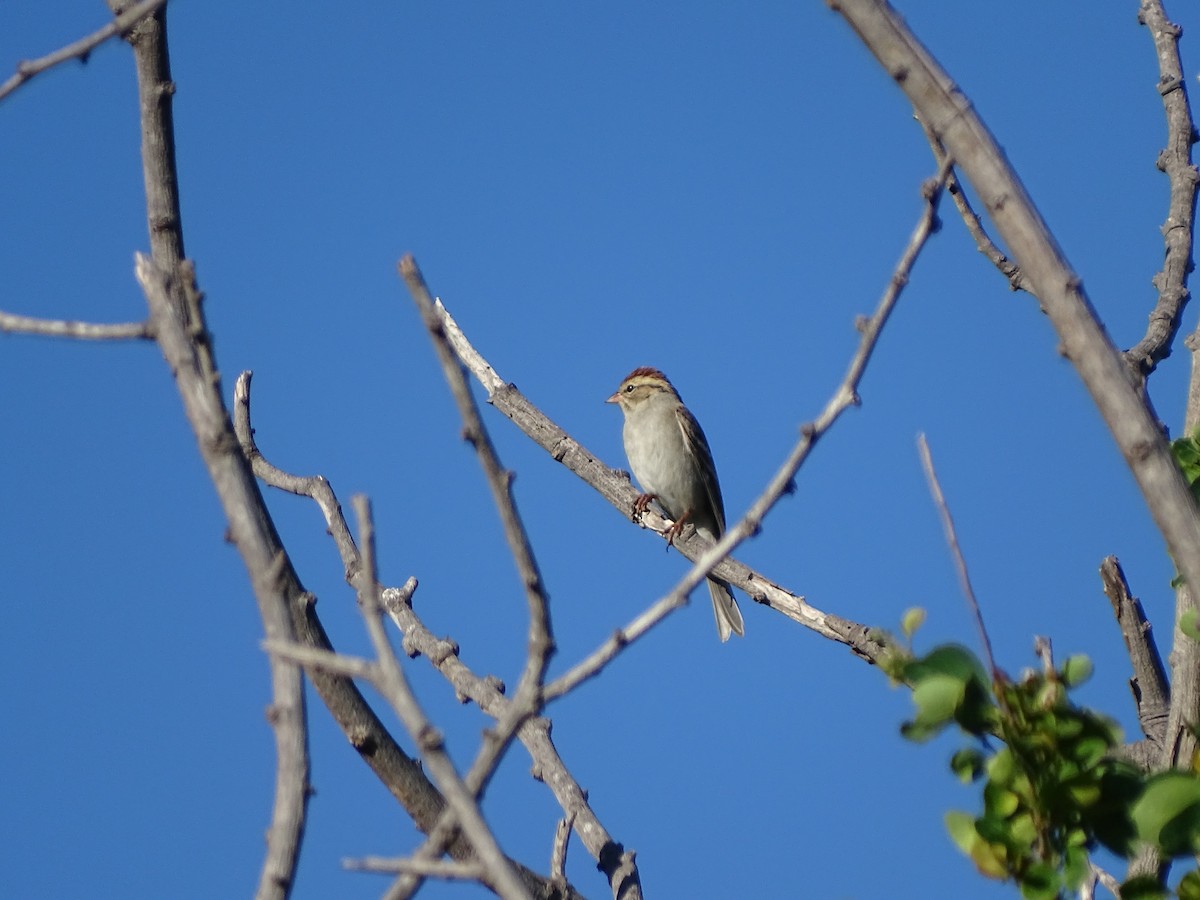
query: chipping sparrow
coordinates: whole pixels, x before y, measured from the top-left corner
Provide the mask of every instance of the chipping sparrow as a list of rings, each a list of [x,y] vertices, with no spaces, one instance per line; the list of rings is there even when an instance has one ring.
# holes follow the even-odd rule
[[[723,501],[710,449],[700,425],[682,402],[678,393],[663,373],[653,368],[641,367],[630,373],[606,402],[618,404],[624,415],[623,438],[625,452],[634,475],[645,492],[634,505],[635,514],[643,512],[651,500],[656,499],[674,523],[666,533],[670,544],[679,533],[689,520],[699,533],[715,542],[725,529]],[[732,633],[744,635],[743,617],[727,583],[710,577],[708,583],[721,642],[727,641]]]

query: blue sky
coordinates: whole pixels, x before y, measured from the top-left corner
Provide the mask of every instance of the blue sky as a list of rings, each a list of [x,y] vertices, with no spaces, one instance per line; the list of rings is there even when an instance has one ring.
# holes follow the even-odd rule
[[[455,637],[469,666],[516,682],[526,609],[485,485],[394,262],[409,250],[473,342],[501,374],[608,464],[623,467],[619,413],[602,402],[632,367],[653,364],[669,374],[709,435],[731,517],[741,514],[840,380],[855,345],[854,317],[874,307],[920,211],[919,186],[934,166],[907,104],[834,13],[809,3],[413,4],[171,3],[170,31],[186,248],[198,271],[228,396],[238,372],[252,368],[259,446],[281,468],[328,477],[344,503],[357,491],[374,500],[384,581],[420,578],[415,607],[434,631]],[[271,798],[274,746],[262,712],[270,697],[255,605],[161,357],[152,345],[82,344],[12,336],[1,339],[0,539],[0,883],[14,896],[234,898],[254,889]],[[1102,557],[1116,553],[1162,635],[1169,634],[1171,566],[1119,456],[1034,302],[988,268],[948,205],[862,384],[863,402],[822,442],[743,559],[830,613],[889,628],[914,604],[930,613],[918,645],[975,639],[916,456],[915,434],[927,432],[1001,666],[1031,666],[1034,634],[1052,636],[1058,654],[1090,652],[1097,674],[1080,695],[1137,734],[1122,644],[1096,575]],[[914,747],[897,736],[909,699],[849,653],[742,597],[747,637],[720,646],[705,591],[593,682],[551,707],[556,743],[609,831],[637,854],[648,897],[1010,897],[1011,890],[984,884],[944,836],[942,812],[978,804],[945,768],[954,741]],[[1120,347],[1138,341],[1153,303],[1168,185],[1153,163],[1165,137],[1153,47],[1133,4],[900,2],[896,5],[972,99],[1020,172]],[[131,260],[147,247],[131,54],[116,43],[38,79],[0,105],[0,308],[40,316],[123,322],[145,316]],[[669,588],[685,566],[488,409],[486,421],[507,465],[552,598],[560,673]],[[384,880],[341,870],[341,858],[410,851],[416,833],[314,700],[310,705],[315,789],[296,898],[379,896]],[[316,506],[272,491],[267,501],[337,648],[365,654],[368,642]],[[484,805],[506,852],[545,872],[558,809],[516,748]],[[0,68],[47,53],[104,23],[102,2],[10,3],[0,5]],[[465,764],[485,722],[418,659],[408,666],[422,699]],[[1181,344],[1151,383],[1160,416],[1175,430],[1181,423],[1188,364]],[[567,874],[590,897],[608,892],[582,847],[572,843]],[[436,884],[427,897],[483,897],[480,889]],[[1185,39],[1185,71],[1196,73],[1196,48]]]

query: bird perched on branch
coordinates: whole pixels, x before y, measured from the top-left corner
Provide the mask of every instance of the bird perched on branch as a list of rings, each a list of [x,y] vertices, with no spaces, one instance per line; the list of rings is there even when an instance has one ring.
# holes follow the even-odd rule
[[[713,541],[720,539],[725,527],[723,500],[710,449],[700,425],[683,403],[677,391],[660,370],[642,366],[630,373],[606,402],[618,404],[624,416],[623,445],[632,471],[644,492],[634,504],[634,514],[641,514],[652,500],[656,500],[673,522],[667,533],[669,545],[679,534],[689,521],[700,534]],[[709,576],[708,583],[721,642],[727,641],[731,634],[744,635],[744,621],[728,583]]]

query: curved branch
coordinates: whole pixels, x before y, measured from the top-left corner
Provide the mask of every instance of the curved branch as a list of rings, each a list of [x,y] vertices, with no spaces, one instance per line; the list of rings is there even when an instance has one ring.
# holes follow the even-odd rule
[[[399,271],[419,309],[422,319],[430,333],[439,359],[464,423],[464,436],[475,448],[499,512],[505,535],[524,587],[529,609],[530,622],[526,663],[519,681],[515,699],[518,703],[529,706],[529,715],[536,715],[542,710],[541,692],[549,661],[555,650],[548,602],[539,568],[534,557],[527,533],[517,510],[512,493],[512,473],[503,469],[477,407],[461,364],[448,340],[423,277],[412,256],[408,255],[399,262]]]
[[[246,458],[252,460],[255,475],[270,486],[313,499],[320,508],[341,559],[347,581],[357,588],[364,580],[363,560],[345,521],[340,504],[329,482],[321,476],[302,477],[288,474],[269,463],[255,444],[250,414],[251,372],[243,372],[236,385],[234,427]],[[406,652],[424,655],[454,687],[457,695],[473,700],[486,713],[500,720],[508,713],[512,702],[503,696],[497,680],[477,678],[457,657],[458,648],[451,642],[434,637],[413,612],[410,604],[418,582],[411,577],[402,588],[385,588],[380,598],[386,611],[403,633]],[[613,842],[587,805],[584,796],[549,741],[549,723],[540,718],[522,723],[516,735],[528,749],[538,771],[553,773],[551,777],[543,777],[565,809],[577,808],[575,800],[586,809],[585,828],[580,833],[590,850],[589,836],[602,835],[605,841],[596,848],[596,858],[601,861],[600,846],[621,846]],[[404,803],[419,828],[430,836],[426,848],[440,840],[449,821],[444,814],[445,805],[436,789],[422,774],[419,765],[413,764],[413,777],[420,777],[437,802],[415,809]],[[314,658],[314,684],[320,677],[333,678],[335,672],[344,679],[370,677],[366,668],[344,656],[318,653]],[[541,897],[554,886],[543,877],[513,861],[527,887]],[[471,860],[470,845],[449,831],[448,851],[457,861]],[[287,646],[270,643],[267,648],[306,663],[310,661]],[[385,776],[394,773],[376,771],[402,803],[404,798]],[[563,900],[580,900],[572,888],[563,895]],[[329,651],[328,643],[310,645]],[[395,746],[386,730],[381,736]],[[390,750],[411,762],[399,749]],[[540,740],[539,722],[546,737]],[[314,612],[312,621],[320,627]],[[353,741],[355,733],[347,730]]]
[[[115,36],[124,36],[143,19],[165,4],[167,0],[144,0],[118,14],[113,21],[91,34],[41,58],[21,61],[17,65],[15,74],[0,85],[0,102],[37,75],[64,62],[75,59],[85,62],[90,54],[97,46]]]
[[[991,239],[983,225],[981,218],[975,211],[955,175],[951,172],[946,184],[946,188],[979,252],[985,256],[1008,281],[1012,291],[1025,290],[1024,278],[1020,270]],[[935,158],[939,165],[949,159],[949,155],[937,137],[927,125],[918,119],[928,141]]]
[[[478,804],[478,791],[470,788],[459,775],[446,748],[443,734],[428,718],[416,698],[389,642],[384,624],[377,572],[373,516],[368,499],[360,494],[352,498],[358,522],[363,572],[359,594],[362,612],[376,656],[376,685],[400,718],[414,743],[420,748],[422,759],[474,850],[482,871],[480,878],[491,889],[507,900],[526,900],[529,896],[517,873],[503,853]]]
[[[1169,177],[1170,191],[1167,217],[1162,227],[1165,249],[1164,267],[1152,278],[1159,297],[1150,316],[1148,330],[1142,340],[1124,354],[1132,367],[1145,379],[1168,354],[1180,326],[1182,311],[1190,296],[1187,286],[1188,275],[1191,271],[1197,189],[1200,184],[1200,174],[1191,159],[1191,148],[1196,138],[1178,46],[1181,27],[1169,21],[1160,0],[1141,0],[1138,18],[1149,30],[1155,45],[1160,73],[1158,90],[1162,97],[1168,132],[1167,144],[1157,159],[1157,167]]]
[[[1173,459],[1166,440],[1123,356],[1116,351],[1096,316],[1081,285],[1001,150],[968,100],[887,3],[876,0],[829,0],[829,5],[842,15],[912,102],[917,112],[953,156],[957,167],[984,202],[986,210],[1058,334],[1061,352],[1072,363],[1105,421],[1136,482],[1171,555],[1189,585],[1200,585],[1200,513]],[[1184,750],[1184,758],[1190,759],[1186,723],[1196,721],[1200,712],[1200,691],[1186,696],[1173,689],[1171,726],[1166,745]],[[1177,654],[1180,664],[1195,669],[1196,659],[1190,652]]]
[[[229,524],[228,533],[246,567],[268,639],[293,641],[299,629],[295,618],[304,593],[266,512],[250,467],[238,449],[220,391],[220,379],[192,265],[184,261],[170,97],[173,93],[167,45],[165,6],[160,8],[138,22],[130,33],[136,67],[141,117],[142,155],[151,257],[137,256],[135,271],[148,303],[150,327],[175,380],[187,418]],[[294,884],[310,789],[303,674],[297,666],[272,657],[270,663],[273,697],[269,715],[275,731],[277,760],[275,801],[256,896],[265,900],[285,900]]]
[[[228,534],[246,566],[268,640],[292,642],[296,631],[290,611],[303,592],[268,519],[261,517],[261,497],[247,462],[238,450],[219,391],[219,383],[200,312],[199,295],[191,281],[186,286],[164,274],[152,261],[138,254],[137,277],[145,293],[160,348],[172,371],[203,459],[229,524]],[[273,698],[268,715],[275,731],[277,758],[275,803],[267,836],[267,851],[256,896],[260,898],[287,898],[293,885],[310,788],[306,717],[302,673],[296,665],[272,657],[270,662]],[[186,307],[200,331],[187,330],[173,310]],[[177,270],[190,277],[191,267],[185,263]]]

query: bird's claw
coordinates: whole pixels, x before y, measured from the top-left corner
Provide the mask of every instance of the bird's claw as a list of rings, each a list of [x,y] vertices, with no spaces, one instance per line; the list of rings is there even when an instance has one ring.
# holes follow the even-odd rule
[[[676,538],[680,535],[688,521],[691,511],[689,510],[672,523],[664,533],[667,538],[667,544],[668,548],[672,547]]]
[[[649,493],[642,493],[635,500],[632,507],[632,515],[635,522],[642,517],[649,505],[653,500],[657,499],[657,495]]]

